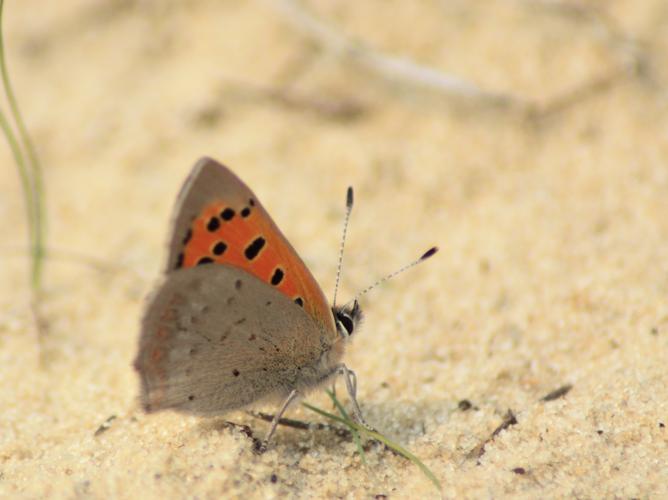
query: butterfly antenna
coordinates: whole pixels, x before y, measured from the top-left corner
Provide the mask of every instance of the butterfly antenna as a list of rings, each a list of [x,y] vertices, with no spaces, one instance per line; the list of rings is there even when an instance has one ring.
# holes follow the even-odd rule
[[[336,301],[340,280],[346,237],[349,220],[353,205],[354,198],[353,195],[353,189],[350,185],[347,190],[346,199],[346,212],[344,221],[342,238],[340,245],[338,261],[334,294],[332,303],[332,307],[336,305]]]
[[[354,298],[349,302],[355,302],[362,296],[383,283],[390,280],[398,275],[428,259],[438,252],[438,247],[432,247],[424,253],[417,259],[401,268],[385,276],[356,294]]]

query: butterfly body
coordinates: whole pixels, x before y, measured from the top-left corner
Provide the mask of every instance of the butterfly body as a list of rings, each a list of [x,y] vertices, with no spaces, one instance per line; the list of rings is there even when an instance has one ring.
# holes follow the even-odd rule
[[[203,415],[215,415],[269,400],[286,399],[282,412],[295,396],[323,384],[339,373],[349,373],[341,361],[345,344],[361,316],[358,305],[331,309],[314,278],[250,189],[228,169],[211,159],[203,158],[195,166],[179,194],[172,223],[167,263],[163,280],[148,300],[135,365],[140,375],[142,405],[147,412],[169,409]]]
[[[147,412],[169,408],[194,414],[215,415],[268,400],[283,400],[294,390],[305,392],[327,381],[335,372],[343,353],[343,339],[332,338],[321,330],[301,307],[248,272],[231,266],[200,266],[178,270],[158,289],[144,318],[142,342],[137,362],[142,378],[142,402]]]

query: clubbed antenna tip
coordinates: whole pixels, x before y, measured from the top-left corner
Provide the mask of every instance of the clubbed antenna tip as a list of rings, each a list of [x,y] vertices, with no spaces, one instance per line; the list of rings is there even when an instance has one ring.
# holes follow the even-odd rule
[[[361,292],[357,293],[353,300],[357,300],[363,295],[367,293],[381,284],[393,278],[407,270],[419,264],[423,261],[429,258],[434,255],[438,251],[438,247],[433,247],[428,250],[420,257],[407,265],[401,268],[396,271],[385,276],[380,279],[373,284],[362,290]]]
[[[425,260],[431,257],[439,251],[438,247],[432,247],[423,254],[420,258],[420,260]]]
[[[351,209],[353,205],[354,198],[353,197],[353,190],[352,186],[349,186],[347,190],[346,201],[346,205],[347,209]]]

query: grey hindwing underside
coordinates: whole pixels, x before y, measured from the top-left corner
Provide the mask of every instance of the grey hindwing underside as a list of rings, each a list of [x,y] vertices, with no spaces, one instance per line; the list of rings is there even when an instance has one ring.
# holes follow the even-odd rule
[[[208,265],[178,270],[168,275],[149,301],[143,321],[138,354],[134,364],[141,377],[141,401],[147,412],[170,408],[198,414],[215,414],[243,407],[262,399],[285,396],[294,388],[316,384],[326,371],[320,360],[330,347],[319,326],[303,310],[284,295],[243,270],[225,265]]]

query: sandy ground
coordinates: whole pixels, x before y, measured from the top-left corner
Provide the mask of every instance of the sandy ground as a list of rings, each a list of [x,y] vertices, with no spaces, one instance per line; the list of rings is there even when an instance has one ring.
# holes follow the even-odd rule
[[[39,344],[30,310],[24,211],[16,172],[7,146],[0,147],[0,406],[0,497],[111,498],[438,497],[438,493],[413,464],[373,446],[365,469],[352,443],[327,432],[280,428],[274,446],[262,457],[252,454],[250,438],[224,421],[246,424],[261,438],[269,426],[240,412],[209,420],[173,414],[143,415],[137,404],[138,382],[132,368],[143,298],[159,275],[169,215],[176,192],[194,161],[205,153],[225,162],[254,188],[330,296],[333,287],[345,189],[351,183],[357,190],[343,281],[343,298],[437,244],[443,249],[434,259],[367,296],[363,303],[368,319],[345,357],[360,379],[359,399],[369,421],[418,455],[442,481],[444,496],[468,498],[609,497],[668,497],[668,401],[666,393],[668,344],[668,5],[664,0],[537,2],[510,0],[340,3],[314,0],[308,7],[346,34],[388,54],[403,56],[551,111],[532,120],[516,110],[448,98],[381,79],[317,47],[266,2],[126,0],[19,1],[6,4],[6,47],[17,93],[46,170],[49,250],[42,311],[48,328]],[[481,447],[511,409],[517,421]],[[540,399],[568,383],[573,390],[551,402]],[[319,416],[297,407],[288,416],[319,422]],[[313,394],[308,401],[330,409],[324,394]],[[95,431],[114,415],[106,432]]]

